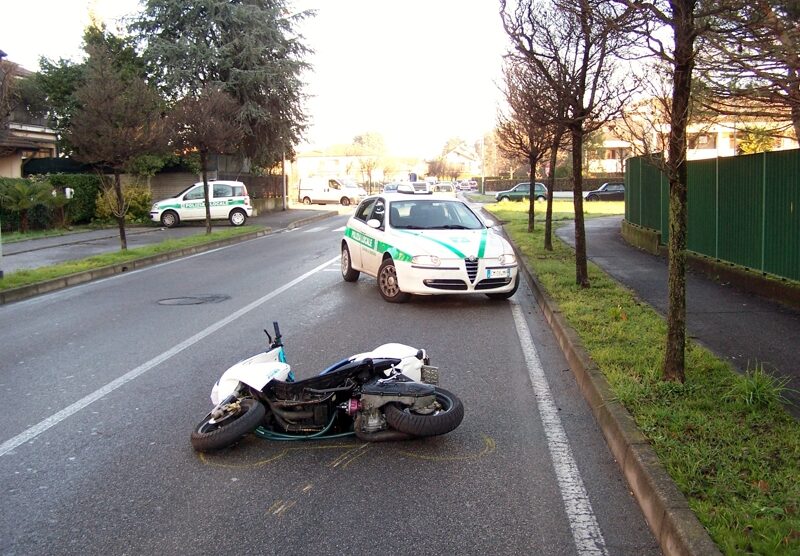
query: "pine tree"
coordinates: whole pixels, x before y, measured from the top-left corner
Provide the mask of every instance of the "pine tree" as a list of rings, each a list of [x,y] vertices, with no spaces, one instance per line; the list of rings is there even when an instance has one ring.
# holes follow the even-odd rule
[[[176,100],[187,97],[197,97],[206,85],[220,87],[237,101],[239,109],[237,118],[245,130],[243,152],[255,165],[270,168],[285,155],[291,158],[294,154],[293,146],[299,142],[306,127],[306,116],[303,110],[302,71],[308,67],[303,57],[309,52],[296,30],[296,25],[313,12],[302,12],[290,15],[285,0],[210,0],[200,3],[187,3],[180,0],[146,0],[142,16],[130,27],[145,45],[144,56],[152,77],[167,97]]]

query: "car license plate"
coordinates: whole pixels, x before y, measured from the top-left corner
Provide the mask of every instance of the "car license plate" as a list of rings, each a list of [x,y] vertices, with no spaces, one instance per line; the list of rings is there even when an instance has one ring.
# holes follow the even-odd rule
[[[510,276],[510,269],[487,269],[487,278],[505,278]]]

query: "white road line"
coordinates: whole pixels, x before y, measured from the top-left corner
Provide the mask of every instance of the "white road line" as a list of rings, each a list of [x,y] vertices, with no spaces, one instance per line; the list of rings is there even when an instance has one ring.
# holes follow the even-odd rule
[[[339,255],[322,264],[235,312],[161,354],[148,361],[42,421],[3,443],[0,447],[0,457],[13,450],[23,444],[32,440],[40,434],[122,386],[207,337],[218,330],[262,305],[266,302],[324,269],[339,259]]]
[[[303,230],[304,233],[309,233],[322,231],[326,229],[326,227],[322,227],[318,226],[313,228]]]
[[[608,555],[603,536],[596,519],[579,471],[575,462],[545,375],[522,310],[516,300],[510,299],[511,309],[533,387],[538,407],[560,490],[578,554],[585,555]]]
[[[331,230],[334,232],[343,232],[346,228],[346,226],[342,226],[342,227]]]

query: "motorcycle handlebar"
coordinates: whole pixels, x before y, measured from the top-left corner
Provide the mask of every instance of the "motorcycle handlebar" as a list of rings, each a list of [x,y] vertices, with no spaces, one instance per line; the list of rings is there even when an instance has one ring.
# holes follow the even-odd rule
[[[280,342],[281,336],[278,323],[279,322],[275,321],[273,323],[275,334],[275,340],[276,342]]]

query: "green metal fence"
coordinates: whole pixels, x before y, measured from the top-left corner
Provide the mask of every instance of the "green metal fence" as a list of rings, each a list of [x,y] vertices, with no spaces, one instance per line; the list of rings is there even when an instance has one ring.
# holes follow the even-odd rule
[[[688,210],[687,246],[690,251],[789,279],[800,280],[800,149],[688,162],[687,200]],[[628,222],[660,232],[663,246],[668,242],[668,180],[651,158],[637,157],[628,160],[625,173],[626,191],[625,217]]]

